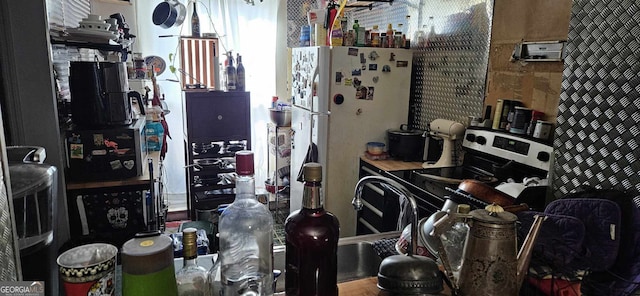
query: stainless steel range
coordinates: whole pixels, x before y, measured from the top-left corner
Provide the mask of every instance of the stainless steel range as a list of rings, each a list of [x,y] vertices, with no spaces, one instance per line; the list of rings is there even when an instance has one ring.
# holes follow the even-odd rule
[[[521,183],[526,178],[533,178],[546,179],[550,168],[553,148],[546,143],[532,138],[525,138],[503,132],[471,128],[466,130],[462,145],[464,153],[464,160],[461,166],[442,168],[433,168],[387,172],[388,176],[406,186],[416,195],[420,210],[420,216],[428,216],[442,208],[447,198],[455,199],[456,195],[452,193],[463,179],[475,179],[492,186],[498,185],[504,182],[514,182]],[[517,197],[516,202],[525,202],[532,208],[544,209],[546,186],[536,186],[535,190],[524,191]],[[472,206],[478,207],[482,205],[471,202]],[[462,201],[469,204],[468,199]]]

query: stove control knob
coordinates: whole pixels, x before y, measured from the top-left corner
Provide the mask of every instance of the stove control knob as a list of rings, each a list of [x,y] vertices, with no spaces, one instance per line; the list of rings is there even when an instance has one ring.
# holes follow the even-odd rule
[[[537,155],[537,159],[541,161],[546,162],[550,160],[550,155],[549,153],[544,151],[539,151]]]
[[[481,145],[485,145],[487,143],[487,139],[486,138],[482,136],[478,136],[476,139],[476,142]]]
[[[475,134],[467,134],[466,136],[466,140],[470,142],[475,142],[476,138]]]

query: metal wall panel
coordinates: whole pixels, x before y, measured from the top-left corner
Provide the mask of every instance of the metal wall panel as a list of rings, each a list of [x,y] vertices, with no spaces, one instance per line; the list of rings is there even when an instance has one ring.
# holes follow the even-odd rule
[[[640,4],[634,0],[617,0],[611,1],[589,0],[576,0],[573,4],[570,24],[562,86],[554,143],[556,157],[553,184],[555,197],[559,197],[570,192],[580,185],[587,185],[599,188],[613,188],[627,191],[635,197],[636,204],[640,204],[640,153],[638,149],[640,142],[640,59],[638,54],[640,46]]]

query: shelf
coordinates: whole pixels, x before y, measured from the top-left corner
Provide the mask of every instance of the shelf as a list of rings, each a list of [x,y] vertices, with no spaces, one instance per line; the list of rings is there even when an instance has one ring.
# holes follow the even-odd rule
[[[115,4],[119,5],[130,6],[134,4],[127,0],[92,0],[95,1],[104,3]]]
[[[110,44],[98,43],[78,41],[74,41],[64,40],[52,38],[51,41],[52,44],[59,44],[69,46],[82,48],[95,49],[103,51],[110,51],[119,52],[123,51],[123,46],[119,44]]]

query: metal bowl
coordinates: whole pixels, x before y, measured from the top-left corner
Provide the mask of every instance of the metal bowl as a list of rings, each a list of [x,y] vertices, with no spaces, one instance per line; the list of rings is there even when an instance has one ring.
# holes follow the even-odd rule
[[[291,110],[279,110],[271,108],[269,109],[270,113],[270,118],[272,122],[278,126],[291,126]]]

